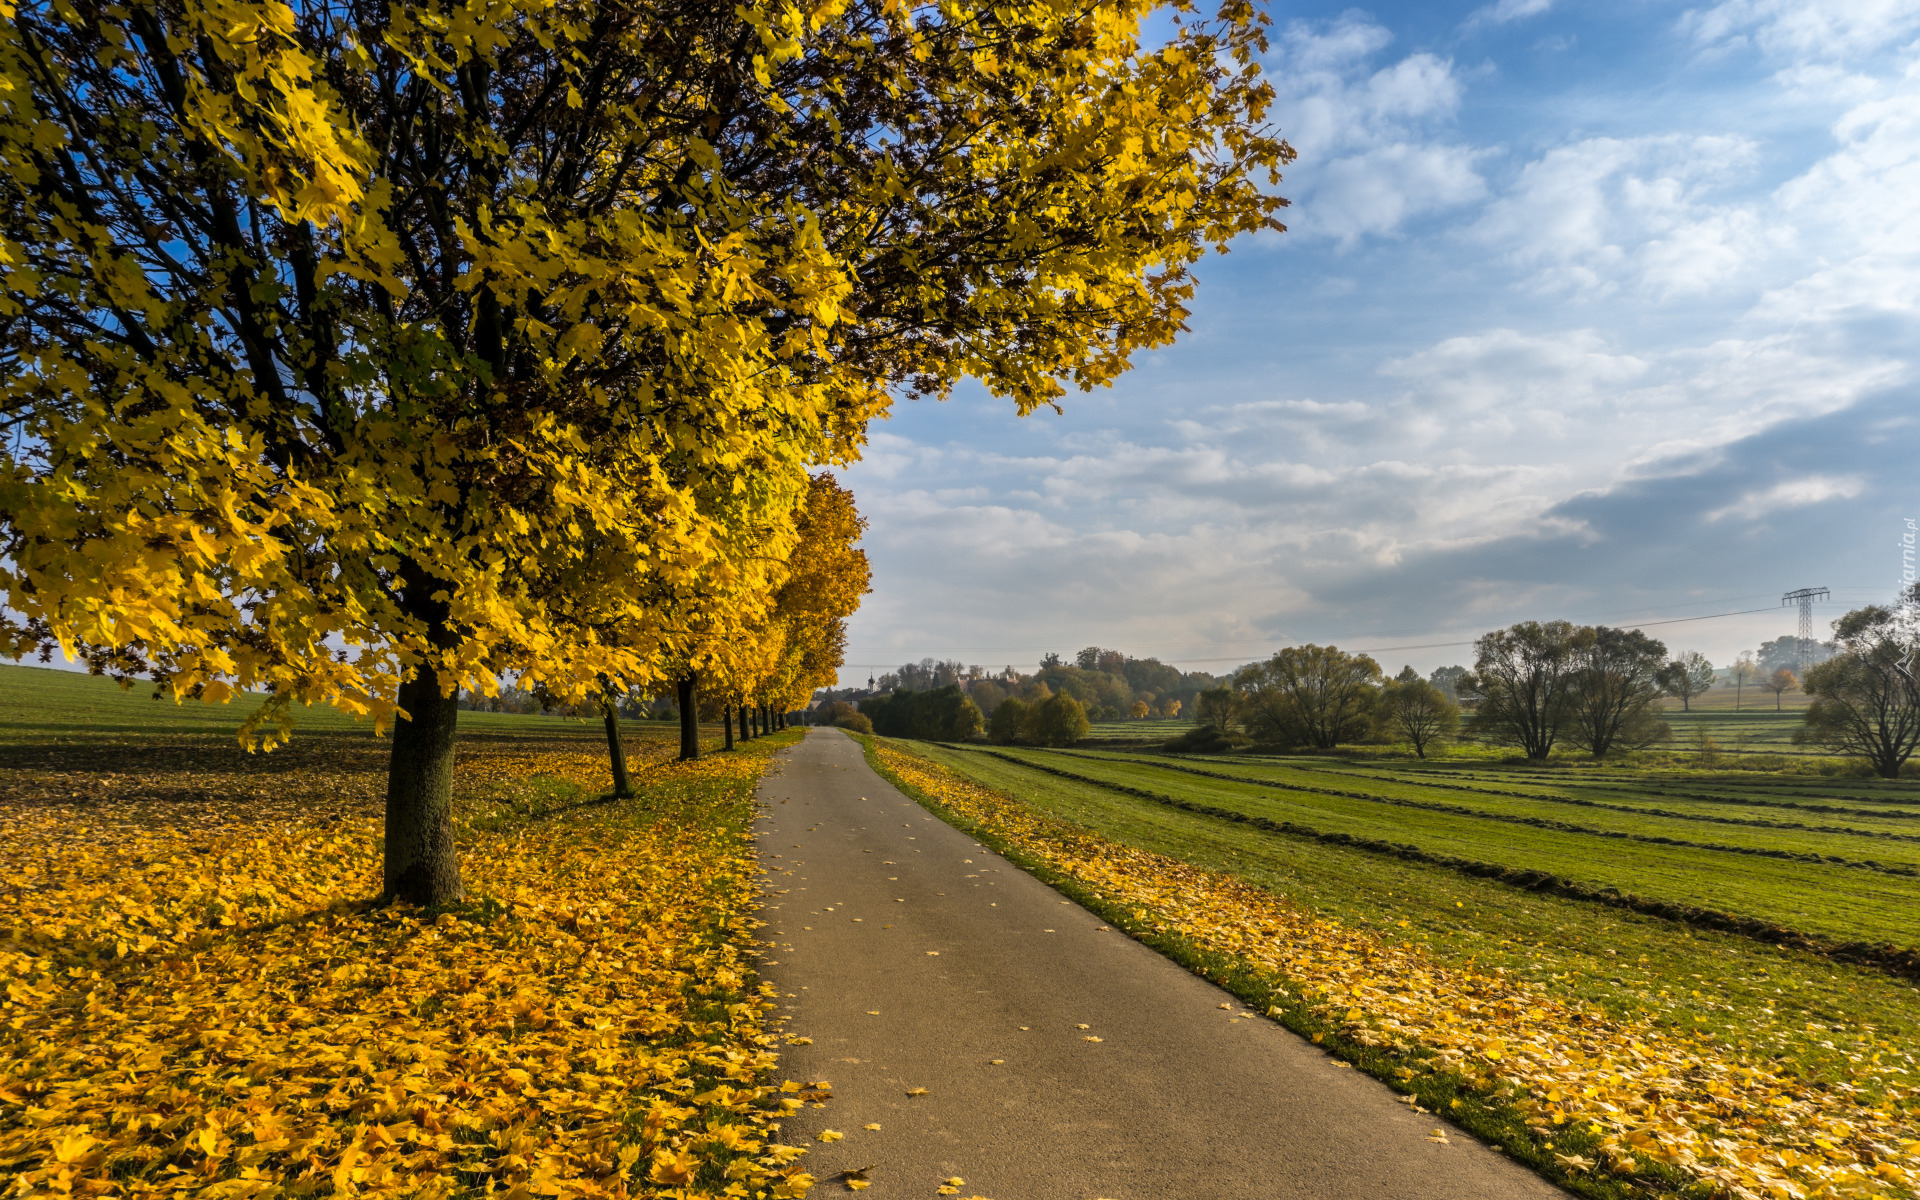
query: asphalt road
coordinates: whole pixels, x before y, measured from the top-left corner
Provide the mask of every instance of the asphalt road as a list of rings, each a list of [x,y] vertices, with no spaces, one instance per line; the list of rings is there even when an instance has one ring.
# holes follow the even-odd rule
[[[813,1042],[783,1050],[787,1078],[831,1083],[831,1100],[801,1109],[785,1126],[783,1141],[810,1144],[809,1166],[826,1197],[847,1192],[839,1172],[867,1168],[867,1198],[956,1196],[1012,1200],[1496,1200],[1561,1197],[1565,1194],[1433,1116],[1413,1112],[1390,1091],[1265,1018],[1249,1016],[1234,998],[1128,938],[914,804],[867,768],[857,743],[836,729],[818,728],[779,759],[759,787],[765,815],[759,829],[772,950],[763,971],[787,996],[787,1033]]]

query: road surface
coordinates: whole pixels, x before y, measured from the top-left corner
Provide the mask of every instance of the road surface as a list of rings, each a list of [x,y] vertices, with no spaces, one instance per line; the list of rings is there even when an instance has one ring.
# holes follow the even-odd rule
[[[761,784],[760,846],[772,949],[763,970],[787,998],[787,1032],[813,1041],[783,1050],[786,1078],[831,1083],[831,1100],[801,1109],[786,1124],[781,1140],[811,1145],[807,1161],[824,1197],[847,1192],[841,1172],[866,1168],[868,1200],[946,1195],[1019,1200],[1538,1200],[1565,1194],[1463,1133],[1409,1107],[1383,1085],[1350,1069],[1272,1021],[1250,1016],[1235,998],[1118,932],[911,802],[866,766],[859,745],[836,728],[817,728],[779,758]]]

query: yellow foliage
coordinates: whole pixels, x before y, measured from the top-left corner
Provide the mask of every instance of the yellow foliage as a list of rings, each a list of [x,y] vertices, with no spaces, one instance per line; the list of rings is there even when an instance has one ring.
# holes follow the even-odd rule
[[[763,626],[811,468],[851,460],[893,393],[942,395],[970,375],[1026,411],[1118,377],[1138,349],[1168,343],[1183,326],[1196,258],[1238,234],[1276,227],[1275,171],[1293,153],[1265,129],[1264,19],[1236,0],[1141,38],[1142,0],[1063,6],[1041,0],[933,15],[889,0],[753,0],[734,7],[664,2],[607,12],[569,0],[419,0],[343,10],[262,0],[130,0],[105,16],[67,4],[0,10],[0,336],[12,366],[0,387],[15,436],[0,457],[0,648],[22,653],[55,642],[109,670],[167,680],[181,697],[272,692],[251,732],[279,739],[297,706],[317,701],[389,721],[403,677],[491,692],[506,672],[566,703],[653,680]],[[812,645],[762,655],[816,666],[833,648]]]
[[[523,801],[542,775],[605,789],[605,760],[577,752],[492,754],[464,765],[469,873],[487,899],[439,914],[367,904],[379,888],[377,789],[366,780],[318,773],[280,778],[274,797],[254,797],[244,785],[184,808],[126,798],[87,806],[11,801],[0,826],[0,979],[0,1196],[258,1195],[287,1188],[340,1195],[433,1195],[492,1190],[539,1196],[705,1195],[723,1174],[738,1196],[802,1195],[809,1181],[789,1150],[770,1147],[771,1122],[801,1103],[771,1085],[770,994],[748,985],[755,864],[739,830],[766,755],[749,751],[679,765],[658,744],[635,757],[641,799],[614,805],[532,810]]]
[[[1392,1044],[1426,1052],[1432,1068],[1459,1072],[1496,1100],[1510,1091],[1529,1125],[1544,1134],[1576,1122],[1601,1135],[1608,1170],[1630,1175],[1642,1159],[1664,1164],[1728,1196],[1878,1197],[1920,1190],[1920,1143],[1912,1125],[1920,1103],[1910,1057],[1882,1053],[1870,1029],[1853,1032],[1855,1079],[1836,1088],[1815,1084],[1728,1045],[1638,1020],[1611,1017],[1553,989],[1496,973],[1440,964],[1424,948],[1317,916],[1236,878],[1107,840],[1080,827],[1052,819],[885,743],[874,743],[884,769],[957,815],[1060,871],[1150,928],[1220,954],[1301,992],[1314,1013],[1362,1045]],[[1855,1094],[1884,1097],[1870,1106]]]

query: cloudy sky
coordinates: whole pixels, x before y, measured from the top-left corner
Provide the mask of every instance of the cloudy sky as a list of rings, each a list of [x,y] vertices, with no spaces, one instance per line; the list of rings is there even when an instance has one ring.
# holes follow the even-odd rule
[[[1920,515],[1920,0],[1740,0],[1693,6],[1648,0],[1496,0],[1491,4],[1275,5],[1269,73],[1280,94],[1276,124],[1301,154],[1285,181],[1290,232],[1245,240],[1203,265],[1191,333],[1110,389],[1023,420],[981,393],[898,407],[848,479],[868,517],[875,590],[853,622],[846,680],[930,654],[1000,667],[1095,643],[1217,670],[1308,640],[1374,651],[1390,670],[1470,659],[1460,640],[1528,616],[1633,624],[1720,662],[1795,627],[1779,596],[1798,586],[1834,589],[1816,622],[1894,594],[1905,518]]]

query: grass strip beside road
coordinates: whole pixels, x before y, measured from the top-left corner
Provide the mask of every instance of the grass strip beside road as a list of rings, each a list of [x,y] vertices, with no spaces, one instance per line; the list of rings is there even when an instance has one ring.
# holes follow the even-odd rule
[[[797,1197],[809,1186],[796,1148],[773,1145],[774,1121],[800,1103],[776,1083],[771,991],[752,978],[756,868],[750,839],[753,793],[771,752],[798,736],[787,733],[691,764],[672,762],[664,745],[631,748],[639,798],[610,800],[605,756],[582,747],[463,755],[455,792],[468,901],[441,912],[378,906],[380,813],[368,774],[283,774],[273,795],[206,796],[189,805],[142,800],[134,764],[119,760],[117,799],[72,800],[64,776],[36,803],[17,780],[0,815],[0,968],[10,983],[0,1011],[0,1196],[251,1196],[272,1194],[674,1196]]]
[[[1595,1005],[1564,975],[1541,978],[1437,951],[1410,936],[1331,919],[1243,877],[1100,836],[1084,824],[1052,816],[1081,797],[1048,798],[1044,810],[954,773],[990,765],[934,747],[940,763],[879,739],[866,739],[874,766],[936,812],[1078,898],[1117,925],[1200,971],[1295,1029],[1574,1189],[1589,1196],[1681,1195],[1706,1190],[1735,1195],[1829,1197],[1910,1195],[1920,1178],[1920,1101],[1911,1054],[1866,1024],[1828,1031],[1824,1078],[1770,1038],[1743,1041],[1695,1024],[1647,1014],[1617,1014]],[[1187,838],[1187,851],[1238,859],[1243,844],[1187,814],[1104,804],[1097,796],[1076,812],[1149,840]],[[1417,869],[1362,870],[1375,887],[1417,883]],[[1340,850],[1314,846],[1296,858],[1339,856]]]

